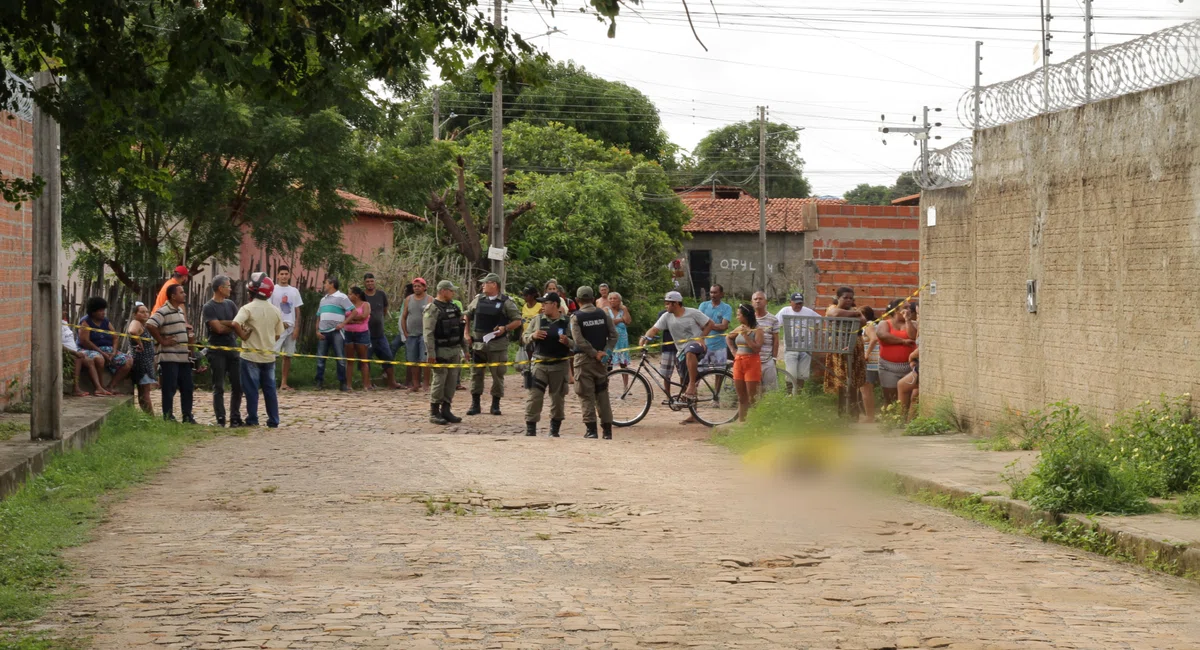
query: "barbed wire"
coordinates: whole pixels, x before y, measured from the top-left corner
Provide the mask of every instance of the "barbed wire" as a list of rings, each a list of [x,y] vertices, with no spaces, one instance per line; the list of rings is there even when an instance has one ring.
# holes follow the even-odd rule
[[[3,82],[9,91],[9,98],[5,105],[0,106],[0,110],[5,110],[28,122],[33,122],[33,100],[31,94],[32,84],[9,70],[5,70],[5,77]]]
[[[929,162],[927,171],[923,165],[922,157],[918,156],[913,168],[914,180],[925,190],[940,189],[965,185],[971,182],[973,174],[973,138],[968,137],[942,149],[930,150],[928,154]]]
[[[1041,68],[1018,78],[979,88],[979,116],[976,122],[976,90],[968,90],[958,101],[958,116],[964,126],[986,128],[1027,119],[1043,113],[1059,111],[1200,76],[1200,19],[1152,33],[1133,40],[1093,51],[1090,56],[1091,70],[1089,75],[1087,54],[1083,53],[1047,68],[1045,82]]]

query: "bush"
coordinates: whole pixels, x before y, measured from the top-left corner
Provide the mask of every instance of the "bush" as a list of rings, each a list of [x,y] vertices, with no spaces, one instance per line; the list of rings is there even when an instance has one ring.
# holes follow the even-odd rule
[[[952,431],[960,433],[965,433],[968,429],[968,424],[966,420],[958,414],[952,398],[946,396],[938,399],[934,406],[933,419],[937,420],[948,427],[947,431],[940,431],[937,433],[942,433]]]
[[[1200,516],[1200,490],[1194,490],[1182,498],[1178,507],[1178,513],[1190,516]]]
[[[1097,426],[1083,417],[1077,406],[1059,403],[1043,418],[1045,442],[1037,465],[1031,474],[1023,479],[1008,479],[1013,486],[1013,497],[1029,501],[1034,507],[1052,512],[1115,513],[1124,514],[1145,512],[1150,509],[1145,496],[1131,472],[1120,464]]]
[[[1120,413],[1109,431],[1109,442],[1113,455],[1120,467],[1133,475],[1143,493],[1152,497],[1166,497],[1173,493],[1185,492],[1197,485],[1200,474],[1200,443],[1192,419],[1188,396],[1173,398],[1162,398],[1157,406],[1147,401],[1135,408]]]
[[[900,429],[905,428],[904,416],[902,411],[902,407],[899,402],[894,402],[882,407],[877,417],[877,421],[885,431]]]
[[[904,430],[902,435],[909,436],[926,436],[939,435],[953,432],[955,430],[953,426],[941,418],[936,417],[922,416],[914,419],[908,423]]]

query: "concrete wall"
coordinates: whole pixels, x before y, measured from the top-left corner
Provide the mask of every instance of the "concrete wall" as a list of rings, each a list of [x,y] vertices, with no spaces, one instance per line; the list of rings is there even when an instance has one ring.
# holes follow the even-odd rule
[[[27,384],[30,364],[31,319],[30,312],[32,275],[32,207],[30,201],[23,204],[20,210],[14,210],[12,205],[0,200],[0,405],[7,401],[10,387],[18,390]],[[33,169],[33,131],[31,123],[9,113],[0,111],[0,171],[6,176],[31,178]]]
[[[729,295],[747,298],[755,291],[763,288],[762,256],[758,233],[692,233],[692,239],[685,244],[685,251],[708,250],[712,253],[711,283],[720,283]],[[804,285],[804,273],[805,261],[809,256],[805,249],[805,233],[769,233],[767,244],[767,265],[768,295],[771,299],[782,300],[784,295]],[[690,284],[690,268],[685,281]]]
[[[922,396],[926,406],[942,395],[953,395],[961,410],[978,424],[991,423],[1008,407],[1026,412],[1065,398],[1105,415],[1161,394],[1197,393],[1200,384],[1200,204],[1200,121],[1192,108],[1200,104],[1200,81],[1189,81],[976,133],[974,182],[972,187],[925,193],[922,200],[921,281],[937,283],[937,295],[925,295],[922,307]],[[1037,314],[1026,311],[1026,281],[1038,281]],[[929,207],[937,207],[936,226],[925,225]]]

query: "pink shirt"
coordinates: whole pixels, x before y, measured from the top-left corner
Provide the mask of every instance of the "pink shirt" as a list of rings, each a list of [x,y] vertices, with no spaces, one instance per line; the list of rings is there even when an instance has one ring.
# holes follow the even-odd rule
[[[351,323],[344,325],[343,330],[350,332],[367,332],[369,328],[369,319],[365,319],[356,323]],[[363,307],[366,303],[364,302],[350,312],[351,313],[362,316],[363,311]]]

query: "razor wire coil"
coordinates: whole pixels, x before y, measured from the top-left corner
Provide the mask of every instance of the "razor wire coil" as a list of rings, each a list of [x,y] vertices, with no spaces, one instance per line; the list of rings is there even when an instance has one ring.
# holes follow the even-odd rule
[[[1023,120],[1048,112],[1055,112],[1200,76],[1200,19],[1166,29],[1120,44],[1077,55],[1061,63],[1038,69],[1018,78],[967,91],[958,102],[958,116],[963,125],[972,128],[986,128]],[[979,112],[976,117],[977,91]]]
[[[920,155],[913,165],[914,180],[925,190],[940,189],[965,185],[971,183],[973,172],[973,139],[969,136],[943,149],[929,150],[928,155],[929,162],[927,170]]]

